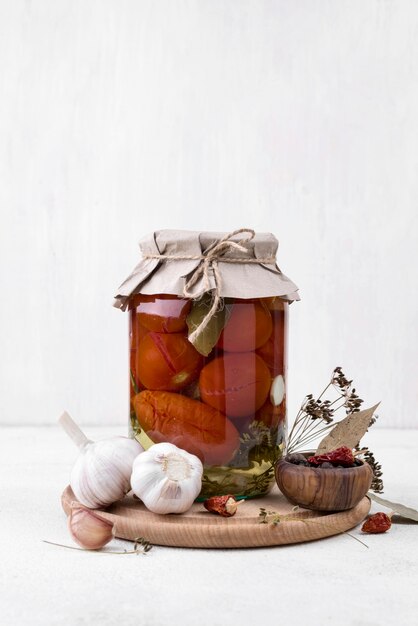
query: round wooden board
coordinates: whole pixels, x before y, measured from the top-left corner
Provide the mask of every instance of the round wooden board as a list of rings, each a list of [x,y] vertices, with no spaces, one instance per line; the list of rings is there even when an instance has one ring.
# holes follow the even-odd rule
[[[366,496],[351,510],[333,513],[324,513],[302,509],[292,513],[293,507],[279,491],[276,487],[268,496],[245,501],[239,506],[236,515],[227,519],[206,511],[201,503],[194,503],[187,513],[179,515],[158,515],[147,510],[141,501],[129,496],[107,508],[98,510],[102,516],[114,522],[117,537],[133,541],[138,537],[143,537],[152,544],[176,547],[207,548],[232,548],[277,546],[314,540],[338,534],[352,528],[363,520],[369,512],[371,502]],[[284,521],[276,525],[260,523],[259,513],[261,508],[284,515],[291,515],[293,519]],[[69,485],[63,492],[61,500],[65,513],[69,514],[71,503],[76,499]]]

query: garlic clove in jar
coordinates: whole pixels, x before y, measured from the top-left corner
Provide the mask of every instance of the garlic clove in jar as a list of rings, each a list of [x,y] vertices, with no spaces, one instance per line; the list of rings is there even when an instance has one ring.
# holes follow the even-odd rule
[[[130,478],[134,459],[143,452],[143,448],[136,440],[125,437],[113,437],[93,442],[87,438],[81,430],[68,414],[64,413],[58,421],[67,433],[80,448],[80,453],[73,467],[70,478],[70,484],[75,496],[80,503],[89,508],[96,508],[109,505],[121,499],[130,489]]]
[[[154,445],[135,459],[132,472],[131,481],[132,489],[150,511],[161,514],[182,513],[189,509],[200,492],[203,472],[203,466],[201,462],[196,456],[185,451],[170,443],[160,443]]]
[[[85,549],[92,550],[97,550],[103,547],[114,538],[114,524],[100,516],[95,512],[76,503],[72,503],[68,523],[70,533],[75,542]]]
[[[274,379],[271,386],[270,393],[270,400],[273,406],[279,406],[283,400],[285,395],[285,389],[286,391],[284,379],[282,375],[277,375]]]

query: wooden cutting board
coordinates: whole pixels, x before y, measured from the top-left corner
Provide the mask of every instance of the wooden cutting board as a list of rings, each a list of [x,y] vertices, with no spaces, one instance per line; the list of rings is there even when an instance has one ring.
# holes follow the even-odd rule
[[[302,509],[293,513],[292,506],[276,487],[270,494],[264,497],[248,500],[241,504],[233,517],[224,518],[206,511],[201,503],[195,503],[188,512],[180,515],[158,515],[148,511],[140,501],[130,496],[111,506],[97,511],[104,517],[115,523],[116,537],[131,540],[141,537],[156,545],[198,548],[232,548],[276,546],[309,541],[335,535],[353,528],[365,518],[370,508],[370,501],[366,496],[353,508],[347,511],[332,513],[324,513]],[[280,522],[276,525],[260,523],[259,513],[261,508],[284,515],[291,515],[292,519]],[[69,485],[62,494],[62,506],[68,516],[72,502],[77,501]]]

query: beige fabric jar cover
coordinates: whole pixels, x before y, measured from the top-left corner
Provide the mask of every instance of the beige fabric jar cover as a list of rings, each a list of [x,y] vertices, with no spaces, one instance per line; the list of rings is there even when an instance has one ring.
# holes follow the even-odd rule
[[[115,297],[114,307],[125,310],[131,296],[138,293],[150,295],[164,293],[197,299],[209,291],[213,297],[213,303],[208,315],[209,319],[216,311],[222,298],[229,297],[246,299],[278,296],[290,302],[299,299],[297,286],[278,268],[276,261],[278,241],[272,233],[256,233],[250,229],[240,229],[231,233],[203,232],[179,230],[166,230],[156,231],[144,237],[139,243],[142,257],[136,267],[120,286]]]

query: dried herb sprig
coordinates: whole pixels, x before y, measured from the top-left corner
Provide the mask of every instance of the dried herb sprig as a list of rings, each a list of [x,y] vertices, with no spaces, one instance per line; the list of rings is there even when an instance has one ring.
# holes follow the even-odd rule
[[[299,506],[293,506],[292,513],[283,515],[273,511],[268,511],[263,507],[259,509],[258,521],[262,524],[271,524],[276,527],[280,522],[287,521],[300,521],[302,518],[298,515],[294,514],[299,510]]]
[[[307,395],[298,413],[288,438],[287,454],[301,449],[329,430],[334,426],[334,419],[337,412],[344,408],[346,415],[359,411],[363,401],[352,387],[352,380],[347,379],[341,367],[336,367],[333,372],[330,381],[316,400],[312,394]],[[336,398],[332,400],[321,398],[331,389],[335,390],[337,394]]]
[[[376,460],[372,451],[370,451],[368,447],[361,447],[357,446],[356,449],[360,453],[355,455],[363,457],[364,462],[369,464],[373,472],[373,479],[371,485],[371,490],[377,493],[383,493],[384,489],[384,485],[382,475],[383,474],[381,464]]]

